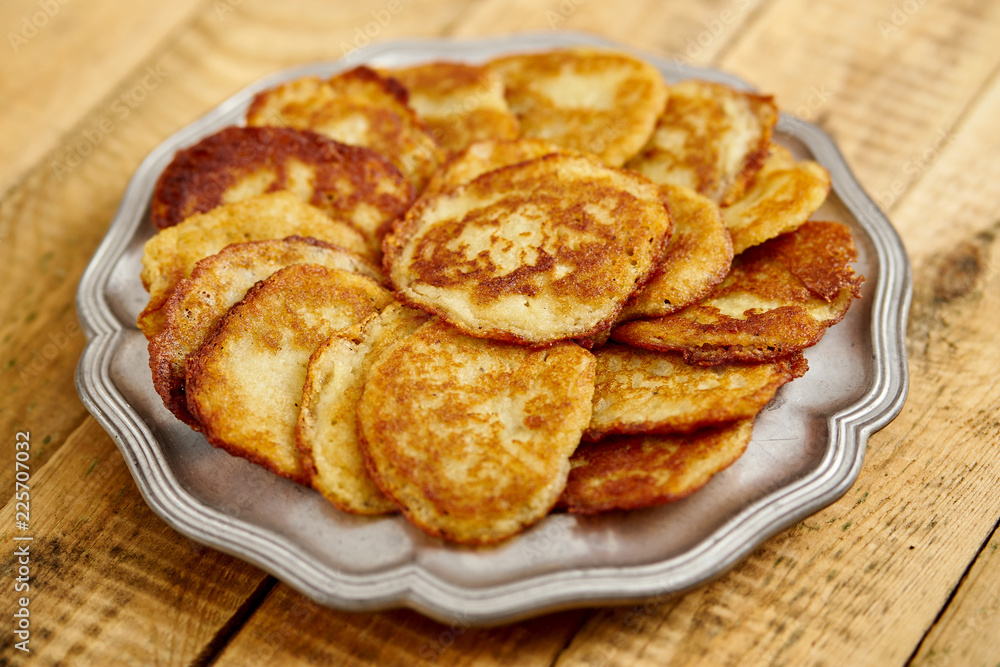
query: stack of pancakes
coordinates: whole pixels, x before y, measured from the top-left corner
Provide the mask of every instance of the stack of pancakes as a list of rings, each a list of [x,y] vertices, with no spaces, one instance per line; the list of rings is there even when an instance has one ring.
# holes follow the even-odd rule
[[[229,127],[179,152],[158,180],[150,215],[159,232],[144,247],[142,279],[151,297],[138,322],[148,341],[153,382],[167,409],[214,444],[317,491],[343,511],[372,515],[397,512],[431,535],[467,544],[488,544],[513,536],[555,509],[583,513],[646,507],[686,497],[739,457],[751,439],[754,418],[782,386],[808,370],[802,353],[844,316],[863,279],[849,267],[857,255],[851,233],[838,223],[808,221],[830,190],[827,171],[770,142],[778,113],[772,99],[697,80],[667,85],[652,65],[615,51],[579,48],[508,56],[481,65],[435,62],[393,71],[357,67],[328,79],[300,78],[257,95],[242,126]]]

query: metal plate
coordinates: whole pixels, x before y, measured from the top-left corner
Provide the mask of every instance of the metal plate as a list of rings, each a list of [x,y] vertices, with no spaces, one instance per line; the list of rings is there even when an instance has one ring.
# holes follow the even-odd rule
[[[890,223],[860,188],[831,140],[815,126],[783,114],[775,140],[824,165],[832,175],[834,191],[814,218],[840,220],[852,228],[861,251],[856,270],[867,277],[862,297],[818,345],[806,352],[811,371],[782,389],[758,419],[747,454],[688,499],[659,508],[586,517],[553,514],[522,535],[494,548],[472,549],[429,538],[398,517],[368,518],[340,513],[317,494],[213,447],[166,412],[151,384],[145,340],[133,323],[148,298],[139,281],[142,245],[153,233],[147,209],[155,180],[177,150],[240,120],[255,92],[302,75],[329,75],[364,62],[388,67],[444,58],[478,63],[504,53],[585,44],[633,50],[586,34],[548,33],[474,41],[410,41],[381,44],[351,53],[342,60],[295,68],[261,80],[163,142],[137,169],[106,237],[84,275],[78,293],[78,312],[89,341],[77,368],[76,384],[83,403],[115,440],[149,506],[169,524],[192,539],[254,563],[321,604],[350,611],[406,606],[443,621],[473,625],[495,624],[566,607],[648,600],[697,586],[723,573],[772,535],[838,499],[858,477],[868,436],[889,422],[902,407],[908,385],[903,338],[911,294],[911,271],[905,251]],[[668,81],[702,77],[747,89],[747,84],[728,74],[638,53],[659,68]]]

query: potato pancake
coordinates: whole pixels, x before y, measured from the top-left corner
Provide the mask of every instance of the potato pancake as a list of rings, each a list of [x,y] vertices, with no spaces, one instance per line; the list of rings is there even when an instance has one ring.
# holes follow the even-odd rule
[[[395,80],[381,76],[369,67],[360,66],[324,80],[314,77],[297,79],[259,93],[252,102],[247,113],[247,124],[251,126],[277,126],[311,130],[345,144],[367,147],[390,159],[410,181],[418,193],[422,190],[431,174],[443,160],[444,154],[425,125],[408,104],[406,90]]]
[[[569,471],[569,459],[590,419],[594,376],[594,356],[572,343],[560,343],[545,349],[534,349],[466,336],[437,318],[386,351],[372,366],[358,406],[359,437],[367,468],[380,489],[393,500],[410,521],[429,534],[466,544],[487,544],[511,537],[546,515],[561,494]]]
[[[435,173],[424,192],[425,196],[455,187],[470,182],[482,174],[499,168],[551,154],[568,151],[551,142],[528,139],[482,141],[471,145],[451,158]]]
[[[283,127],[228,127],[177,153],[156,183],[151,208],[151,221],[160,229],[175,225],[191,215],[208,211],[222,204],[235,202],[265,193],[286,190],[338,220],[348,222],[362,233],[376,249],[391,222],[404,213],[414,198],[412,186],[390,161],[370,149],[343,144],[309,131]]]
[[[858,256],[851,232],[842,224],[831,222],[807,222],[794,232],[785,234],[737,255],[727,278],[703,301],[661,318],[628,322],[612,330],[613,340],[651,350],[681,352],[688,363],[710,365],[736,361],[766,361],[783,358],[818,343],[827,329],[844,317],[852,301],[860,295],[860,286],[864,278],[855,274],[850,265]]]
[[[661,109],[651,139],[626,166],[641,173],[657,183],[681,185],[695,190],[724,207],[739,198],[764,162],[778,111],[771,98],[736,90],[722,84],[691,80],[668,86],[667,104]]]
[[[491,61],[487,66],[503,79],[507,102],[520,124],[521,135],[527,138],[547,140],[573,150],[595,154],[608,166],[620,167],[646,144],[667,99],[666,86],[658,70],[650,64],[623,53],[599,49],[576,47],[545,52],[512,55]]]
[[[673,232],[664,254],[650,281],[639,291],[631,297],[618,317],[619,322],[640,318],[648,318],[664,316],[702,299],[727,275],[733,258],[733,251],[730,236],[717,205],[690,189],[680,186],[662,185],[661,190],[673,222]]]
[[[350,271],[381,281],[381,273],[354,253],[313,239],[293,236],[289,238],[233,244],[197,263],[189,278],[182,279],[170,294],[160,314],[162,327],[149,341],[149,362],[154,386],[168,409],[183,422],[200,431],[200,427],[187,408],[185,390],[186,358],[199,349],[225,314],[257,283],[281,269],[294,264],[311,264]]]
[[[622,345],[608,344],[593,352],[597,359],[593,414],[584,436],[588,440],[596,440],[611,434],[660,433],[689,432],[703,427],[755,416],[773,397],[780,387],[807,372],[808,364],[800,353],[779,362],[698,366],[686,364],[679,354],[648,351]]]
[[[810,161],[796,161],[787,148],[774,144],[764,166],[747,192],[730,206],[722,209],[722,215],[732,237],[734,252],[738,254],[747,248],[758,244],[799,227],[823,204],[832,186],[828,172],[817,163]]]
[[[381,353],[398,341],[410,335],[430,318],[426,313],[397,304],[390,304],[378,316],[371,316],[357,336],[346,332],[335,334],[322,344],[310,358],[306,377],[302,403],[296,428],[296,443],[311,485],[340,510],[362,514],[380,514],[397,511],[395,504],[381,493],[367,473],[359,448],[357,433],[357,405],[371,366]]]
[[[683,499],[701,488],[717,473],[735,463],[745,451],[752,437],[753,419],[744,419],[728,425],[708,428],[684,435],[648,435],[611,437],[596,443],[580,445],[571,459],[572,470],[558,505],[573,513],[590,514],[612,510],[629,510],[650,507]]]
[[[463,186],[421,198],[386,238],[383,246],[385,270],[400,300],[441,316],[470,335],[534,345],[587,336],[609,327],[629,296],[646,282],[659,261],[671,229],[670,217],[655,186],[636,174],[603,166],[590,156],[554,154],[484,173]]]
[[[232,243],[281,238],[294,235],[314,238],[347,249],[371,261],[375,261],[363,236],[347,223],[332,220],[320,211],[287,192],[276,192],[221,206],[206,213],[194,215],[179,224],[160,231],[144,245],[140,279],[150,294],[150,301],[138,318],[138,327],[148,338],[162,329],[162,315],[159,311],[178,282],[189,276],[198,260],[215,254]]]
[[[280,270],[251,289],[241,301],[231,308],[198,352],[188,358],[185,378],[188,407],[212,445],[261,465],[276,473],[303,484],[308,482],[295,442],[295,431],[309,358],[333,332],[356,326],[392,302],[391,295],[373,280],[350,272],[299,263]]]
[[[498,76],[485,67],[453,62],[440,61],[400,69],[384,70],[381,74],[396,79],[408,92],[410,105],[425,124],[440,146],[450,153],[458,152],[475,142],[493,139],[512,139],[518,137],[518,121],[511,112],[504,97],[504,85]]]

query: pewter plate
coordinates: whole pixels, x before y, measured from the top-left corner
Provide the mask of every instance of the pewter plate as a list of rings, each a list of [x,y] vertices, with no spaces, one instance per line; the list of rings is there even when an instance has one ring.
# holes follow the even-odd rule
[[[738,563],[768,537],[835,501],[851,487],[860,472],[868,437],[897,416],[908,388],[903,338],[912,289],[910,264],[897,233],[855,180],[831,139],[816,126],[782,114],[775,140],[824,165],[832,175],[834,190],[816,218],[840,220],[852,228],[861,251],[856,269],[867,277],[862,297],[818,345],[806,352],[811,371],[782,389],[758,419],[747,454],[688,499],[660,508],[583,517],[555,513],[513,540],[493,548],[471,549],[427,537],[398,517],[365,518],[339,512],[317,494],[215,448],[166,412],[151,384],[145,340],[133,323],[148,299],[139,281],[142,245],[153,233],[147,210],[155,180],[177,150],[240,120],[255,92],[301,75],[329,75],[361,63],[392,67],[442,58],[479,63],[501,54],[574,45],[597,45],[632,50],[590,35],[554,32],[472,41],[432,40],[385,43],[349,53],[343,59],[286,70],[252,85],[158,146],[137,169],[106,237],[84,275],[78,293],[78,312],[89,341],[77,367],[76,384],[83,403],[115,440],[147,504],[169,524],[192,539],[254,563],[323,605],[346,610],[374,610],[406,606],[442,621],[476,625],[496,624],[567,607],[647,601],[701,585]],[[637,52],[660,69],[668,81],[699,77],[748,89],[747,83],[727,74]]]

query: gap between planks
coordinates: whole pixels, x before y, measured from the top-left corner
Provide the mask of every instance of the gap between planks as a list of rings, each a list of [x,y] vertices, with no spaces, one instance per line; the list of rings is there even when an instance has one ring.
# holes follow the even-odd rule
[[[246,624],[278,583],[278,579],[268,573],[255,589],[220,628],[198,656],[192,661],[190,667],[208,667],[216,662],[218,658],[233,638]]]
[[[969,576],[971,571],[984,555],[985,550],[1000,530],[1000,516],[991,530],[987,532],[983,541],[950,592],[946,600],[933,620],[926,628],[920,640],[904,664],[911,665],[919,654],[931,633],[951,607],[956,596]]]

